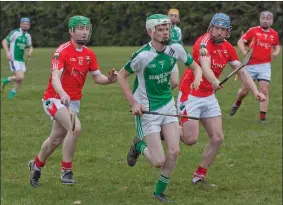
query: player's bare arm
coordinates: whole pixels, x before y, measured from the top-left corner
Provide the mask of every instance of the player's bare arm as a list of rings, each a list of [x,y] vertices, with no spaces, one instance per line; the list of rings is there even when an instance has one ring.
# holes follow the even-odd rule
[[[199,61],[204,75],[209,82],[213,85],[214,90],[220,89],[222,87],[220,86],[219,85],[220,81],[217,79],[215,75],[211,69],[211,57],[209,56],[200,56],[200,57]]]
[[[191,65],[190,64],[190,68],[193,70],[195,78],[195,79],[191,86],[193,88],[197,90],[198,89],[201,82],[203,81],[202,76],[202,70],[200,66],[194,61],[193,61]]]
[[[248,42],[242,38],[241,37],[237,43],[237,45],[243,56],[246,56],[247,52],[245,48],[245,44]]]
[[[266,100],[266,96],[258,91],[257,87],[253,80],[245,69],[245,67],[238,72],[239,77],[243,83],[252,93],[257,100],[261,101],[261,102]],[[240,64],[236,66],[231,66],[234,68],[232,69],[237,69],[240,65]]]
[[[2,42],[3,47],[6,53],[7,59],[9,60],[13,59],[12,58],[9,48],[7,40],[4,38]]]
[[[171,80],[170,78],[171,84],[171,90],[175,89],[179,84],[179,72],[172,72],[171,75]]]
[[[33,47],[32,46],[28,48],[28,56],[30,57],[31,56],[33,51]]]
[[[63,88],[60,80],[62,73],[62,71],[60,70],[53,70],[52,73],[52,86],[53,86],[55,90],[60,96],[64,94],[65,92]]]
[[[114,83],[117,81],[117,71],[114,69],[110,70],[108,76],[103,75],[105,74],[100,73],[96,75],[94,75],[92,76],[95,83],[102,85],[106,85]]]
[[[61,80],[62,71],[60,70],[53,70],[52,73],[52,84],[55,90],[59,95],[61,99],[62,104],[66,105],[67,106],[69,105],[70,99],[69,95],[65,92],[62,86],[61,82],[60,78]]]
[[[176,89],[174,88],[178,87],[179,83],[179,69],[177,63],[176,63],[173,68],[171,73],[170,82],[170,86],[171,90]]]
[[[274,59],[279,55],[280,51],[280,45],[277,45],[273,47],[272,59],[273,58]]]
[[[123,68],[122,68],[118,74],[117,79],[119,83],[121,88],[124,95],[128,101],[132,108],[131,109],[133,115],[142,115],[142,110],[145,108],[140,104],[138,104],[134,98],[129,85],[128,80],[128,76],[131,74]]]

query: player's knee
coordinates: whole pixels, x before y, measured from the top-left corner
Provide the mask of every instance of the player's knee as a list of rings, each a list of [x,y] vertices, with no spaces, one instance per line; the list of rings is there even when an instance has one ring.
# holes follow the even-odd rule
[[[50,138],[50,143],[52,147],[58,147],[60,144],[61,146],[61,144],[63,140],[63,138]]]
[[[171,158],[176,160],[177,159],[180,152],[180,150],[179,146],[177,147],[168,149],[168,155],[167,156]]]
[[[16,78],[16,82],[20,83],[23,82],[24,78],[24,76],[17,76]]]
[[[183,135],[181,139],[182,142],[186,145],[192,146],[193,145],[197,143],[197,137],[187,134],[183,133]]]
[[[216,134],[211,138],[211,142],[214,144],[221,145],[223,143],[224,139],[224,138],[223,134]]]
[[[260,92],[264,94],[266,97],[268,94],[268,88],[264,87],[260,89]]]
[[[163,156],[164,157],[160,157],[156,159],[152,162],[152,165],[157,168],[159,168],[163,167],[163,166],[165,162],[165,157]]]
[[[249,91],[247,88],[241,88],[240,91],[243,95],[247,95]]]
[[[16,75],[16,81],[23,81],[24,79],[24,74],[19,73],[19,74]]]
[[[196,144],[198,140],[198,133],[199,135],[198,129],[195,129],[195,127],[183,127],[183,131],[181,137],[180,135],[181,139],[181,140],[185,145],[189,145],[190,146]]]
[[[76,125],[74,131],[76,136],[79,136],[81,132],[81,125]]]
[[[73,127],[71,124],[66,127],[65,128],[67,132],[68,133],[72,132],[73,133],[80,132],[80,126],[79,125],[75,125],[75,128],[73,128]]]
[[[163,166],[165,162],[165,159],[164,161],[160,160],[159,161],[155,161],[153,164],[154,167],[159,168],[163,167]]]

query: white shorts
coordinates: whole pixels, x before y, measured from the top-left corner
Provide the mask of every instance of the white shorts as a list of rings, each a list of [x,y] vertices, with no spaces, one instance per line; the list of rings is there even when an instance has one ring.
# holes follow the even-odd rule
[[[135,119],[137,137],[142,138],[150,134],[155,133],[160,133],[162,125],[175,122],[178,122],[178,118],[176,117],[165,116],[159,115],[144,114],[141,116],[136,116]],[[172,99],[169,103],[162,107],[156,110],[153,111],[165,114],[171,114],[176,115],[177,111],[175,106],[175,102],[173,98]]]
[[[271,64],[269,63],[263,63],[265,64],[261,64],[249,65],[245,66],[246,69],[249,73],[251,77],[255,80],[261,81],[261,80],[270,82],[271,78]]]
[[[12,60],[14,61],[9,61],[10,68],[12,72],[19,71],[25,72],[26,71],[26,67],[24,62],[18,61]]]
[[[218,101],[215,96],[214,94],[207,97],[198,97],[190,95],[188,97],[186,101],[181,102],[182,93],[180,90],[179,93],[177,103],[178,112],[179,114],[193,117],[202,118],[207,118],[212,117],[221,116],[221,110]],[[181,119],[182,122],[183,123],[188,120],[188,118],[185,118]]]
[[[60,99],[52,98],[50,98],[46,100],[42,100],[44,110],[47,115],[50,116],[50,117],[52,121],[57,111],[61,108],[65,106],[65,105],[62,104]],[[79,114],[80,104],[80,100],[76,100],[78,101],[70,101],[69,109],[77,115]]]

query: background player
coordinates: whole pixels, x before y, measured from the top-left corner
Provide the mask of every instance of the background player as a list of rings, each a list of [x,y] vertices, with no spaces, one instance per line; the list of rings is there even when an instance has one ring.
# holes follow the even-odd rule
[[[182,46],[182,32],[180,28],[176,24],[180,22],[179,10],[177,9],[170,9],[168,13],[168,15],[172,24],[171,35],[171,39],[170,44],[177,43],[181,44]],[[175,66],[178,67],[174,69],[171,75],[171,88],[173,89],[179,86],[179,72],[178,65],[176,62]]]
[[[209,138],[209,142],[202,155],[201,161],[193,176],[192,182],[197,183],[203,181],[206,175],[207,169],[214,159],[224,139],[222,128],[222,124],[221,111],[217,100],[214,94],[215,89],[213,87],[217,89],[219,88],[219,83],[218,78],[227,63],[231,65],[233,69],[236,69],[240,64],[235,48],[227,41],[224,39],[229,37],[231,33],[230,18],[226,14],[218,13],[213,16],[207,33],[197,39],[197,40],[193,47],[193,57],[202,68],[204,70],[210,70],[214,79],[203,78],[203,79],[198,90],[194,90],[189,87],[194,80],[194,75],[190,69],[187,69],[184,74],[180,83],[178,101],[178,110],[180,114],[187,115],[200,118],[200,120],[208,134]],[[181,121],[183,125],[183,132],[182,141],[187,145],[192,145],[197,142],[199,133],[199,121],[195,120],[189,120],[184,117]],[[264,101],[266,97],[263,94],[259,93],[252,79],[244,69],[241,69],[238,74],[243,83],[249,88],[257,100]],[[206,54],[206,56],[200,56],[200,52]],[[213,86],[210,82],[216,82]]]
[[[2,42],[3,47],[6,53],[7,58],[9,61],[10,68],[14,75],[9,77],[3,78],[1,81],[2,87],[2,91],[3,91],[6,84],[10,82],[15,82],[14,87],[9,93],[8,96],[9,99],[13,98],[23,82],[24,78],[24,74],[26,70],[26,67],[24,59],[24,49],[29,46],[28,56],[29,58],[32,54],[33,50],[31,36],[27,31],[30,29],[30,19],[25,17],[20,19],[20,28],[12,31],[9,34]]]
[[[179,10],[177,9],[170,9],[168,13],[168,15],[172,24],[171,36],[171,40],[170,44],[174,43],[178,43],[182,45],[182,33],[181,28],[178,27],[177,24],[180,23],[180,19]]]
[[[271,78],[271,61],[278,56],[280,52],[279,37],[277,32],[271,28],[273,21],[273,15],[270,11],[261,12],[259,22],[260,20],[260,26],[250,28],[238,41],[238,46],[243,56],[247,54],[245,47],[246,43],[253,45],[253,53],[249,64],[245,67],[249,73],[251,77],[259,82],[259,88],[261,92],[265,95],[267,99],[260,103],[260,111],[259,118],[261,123],[265,122],[267,110],[268,109],[269,97],[268,91]],[[248,95],[249,90],[243,83],[241,88],[238,92],[235,104],[233,104],[229,113],[232,117],[236,113],[241,104],[244,97]]]
[[[59,46],[53,54],[52,59],[52,73],[49,79],[48,86],[43,97],[43,106],[46,113],[53,119],[54,119],[50,136],[46,139],[42,145],[40,152],[36,155],[35,159],[29,162],[29,167],[31,172],[30,177],[30,182],[33,187],[38,187],[41,170],[44,166],[48,158],[55,150],[59,145],[63,143],[62,152],[63,157],[62,162],[62,170],[60,179],[63,184],[68,184],[73,185],[75,182],[72,177],[72,161],[77,139],[80,133],[81,125],[77,116],[79,112],[80,104],[80,100],[82,96],[82,91],[88,72],[92,75],[94,82],[103,85],[114,83],[117,79],[115,70],[113,69],[108,77],[104,76],[99,70],[95,52],[83,45],[87,43],[91,36],[92,26],[89,18],[82,16],[74,16],[69,19],[68,28],[69,26],[70,41]],[[75,127],[73,131],[72,124],[70,117],[70,113],[75,114]]]

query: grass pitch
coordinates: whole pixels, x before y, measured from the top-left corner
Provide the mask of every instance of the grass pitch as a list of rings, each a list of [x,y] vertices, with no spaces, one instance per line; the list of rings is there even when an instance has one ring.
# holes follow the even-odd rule
[[[74,203],[85,205],[143,205],[160,204],[151,198],[160,171],[148,166],[145,159],[141,157],[134,168],[127,166],[126,155],[135,133],[133,117],[128,113],[129,107],[117,84],[106,86],[95,85],[89,76],[83,92],[84,96],[81,103],[80,119],[82,124],[82,133],[78,142],[73,163],[74,178],[78,181],[74,187],[62,186],[59,181],[61,158],[61,149],[57,150],[51,157],[42,172],[41,187],[36,190],[29,185],[29,175],[27,162],[35,156],[39,150],[42,143],[49,134],[51,123],[48,116],[44,113],[41,103],[43,93],[47,85],[51,62],[51,54],[54,48],[35,48],[33,56],[29,61],[24,86],[12,101],[7,99],[8,92],[12,86],[8,85],[1,98],[1,205],[70,205]],[[230,117],[228,113],[229,109],[236,97],[236,92],[240,85],[240,81],[229,80],[221,91],[216,94],[223,112],[223,125],[225,140],[221,150],[214,163],[208,171],[207,180],[218,186],[209,188],[204,186],[191,184],[191,177],[200,159],[202,151],[208,140],[207,135],[201,127],[199,143],[191,148],[181,144],[181,152],[176,169],[170,181],[166,193],[179,205],[277,205],[282,204],[282,53],[272,64],[272,79],[270,87],[270,103],[267,118],[270,124],[258,124],[259,103],[250,95],[247,97],[235,117]],[[102,72],[107,73],[110,68],[120,69],[127,61],[137,48],[133,47],[94,47]],[[1,73],[2,77],[10,74],[4,50],[1,51]],[[222,80],[231,70],[228,65],[221,77]],[[181,66],[180,74],[184,72],[184,66]],[[173,93],[177,97],[177,89]],[[190,52],[192,47],[187,47]]]

